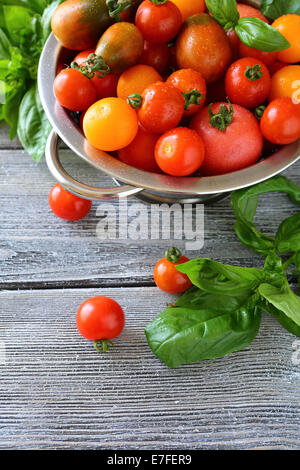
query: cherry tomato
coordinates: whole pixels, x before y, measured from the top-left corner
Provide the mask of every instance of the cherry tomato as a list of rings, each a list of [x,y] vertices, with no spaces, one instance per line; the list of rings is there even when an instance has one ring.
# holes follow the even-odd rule
[[[226,92],[230,100],[235,103],[245,107],[252,108],[256,107],[265,101],[269,94],[271,86],[271,81],[270,74],[267,68],[262,62],[257,59],[251,58],[243,58],[233,63],[229,68],[226,74],[225,83]]]
[[[155,159],[155,146],[159,137],[158,133],[157,135],[150,132],[143,128],[144,127],[139,123],[139,129],[137,134],[134,140],[126,147],[118,151],[118,155],[120,160],[125,163],[129,165],[142,170],[156,173],[160,171]]]
[[[300,104],[294,104],[290,98],[285,97],[276,99],[269,104],[262,117],[260,123],[262,132],[265,138],[271,142],[276,144],[283,145],[289,144],[300,138]]]
[[[104,340],[110,340],[118,336],[123,331],[125,323],[125,317],[124,312],[119,304],[114,300],[107,297],[94,297],[85,301],[78,310],[76,316],[76,323],[79,333],[86,339],[94,341],[96,349],[98,350],[98,342],[102,340],[102,351],[108,350],[107,341]]]
[[[168,72],[171,60],[171,51],[167,44],[155,44],[145,41],[144,44],[144,49],[139,63],[151,66],[157,70],[160,75],[164,75]]]
[[[69,192],[57,183],[51,188],[49,195],[49,205],[52,211],[57,217],[70,221],[76,221],[81,219],[85,217],[91,209],[92,203],[91,201],[79,197]]]
[[[274,63],[268,66],[271,76],[272,76],[278,71],[287,66],[287,64],[278,60],[277,59]]]
[[[257,161],[261,154],[263,146],[263,137],[257,120],[250,111],[236,104],[230,105],[227,103],[215,103],[210,106],[202,109],[198,113],[193,119],[190,126],[199,133],[203,140],[205,148],[205,158],[200,170],[202,175],[213,176],[228,173],[245,168],[253,164]]]
[[[151,84],[162,80],[162,78],[159,74],[153,67],[146,65],[141,65],[141,64],[132,67],[126,70],[120,77],[118,83],[117,90],[117,94],[119,98],[127,99],[129,95],[131,95],[135,93],[142,94],[145,88]]]
[[[173,2],[179,9],[181,13],[183,21],[187,18],[196,14],[203,13],[205,12],[206,8],[205,0],[172,0],[172,4]]]
[[[203,142],[200,136],[193,130],[182,127],[177,128],[169,131],[162,135],[157,142],[155,150],[155,156],[158,166],[166,173],[172,176],[187,176],[192,174],[197,170],[198,170],[203,162],[205,151]]]
[[[176,265],[182,264],[190,260],[184,256],[182,256],[180,251],[176,248],[171,248],[173,249],[167,251],[165,257],[156,263],[154,270],[154,280],[157,286],[158,287],[165,292],[172,294],[184,292],[185,291],[193,285],[186,274],[181,273],[176,269]]]
[[[136,136],[138,129],[138,121],[136,113],[125,100],[115,97],[102,99],[93,104],[86,112],[83,119],[83,130],[88,141],[96,148],[105,151],[113,151],[118,150],[130,144]]]
[[[96,98],[99,100],[108,97],[117,97],[117,86],[119,78],[119,74],[108,74],[101,78],[95,75],[91,80],[96,90]],[[94,54],[94,49],[88,49],[90,50],[83,51],[76,56],[74,60],[79,66],[84,66],[90,54]]]
[[[247,46],[241,42],[240,41],[239,50],[239,56],[242,57],[252,57],[257,59],[264,63],[268,67],[272,65],[276,60],[278,56],[278,52],[267,52],[263,51]]]
[[[195,114],[205,105],[206,94],[207,90],[205,81],[201,73],[196,71],[192,69],[182,69],[175,72],[167,79],[167,83],[169,83],[180,90],[182,92],[185,99],[185,107],[184,116],[190,116]]]
[[[159,4],[155,4],[155,0],[144,0],[137,10],[135,22],[137,26],[146,40],[152,43],[167,43],[175,37],[179,31],[182,24],[182,17],[179,9],[175,4],[168,0],[164,3]]]
[[[300,103],[300,65],[289,65],[284,67],[279,70],[272,76],[271,83],[271,88],[269,98],[270,102],[271,101],[277,98],[284,97],[288,97],[292,98],[293,102]]]
[[[184,112],[184,99],[181,93],[178,89],[167,83],[158,82],[151,85],[145,89],[142,95],[142,102],[141,106],[138,110],[138,116],[142,125],[151,132],[161,134],[177,126],[181,120]]]
[[[96,98],[96,89],[91,81],[79,71],[71,68],[61,71],[55,78],[53,87],[56,98],[62,106],[73,111],[81,111],[85,110],[95,102]]]
[[[273,22],[272,26],[276,29],[288,40],[291,45],[288,49],[278,52],[278,59],[283,62],[292,63],[296,63],[300,61],[300,19],[299,15],[295,14],[288,14],[280,17]]]

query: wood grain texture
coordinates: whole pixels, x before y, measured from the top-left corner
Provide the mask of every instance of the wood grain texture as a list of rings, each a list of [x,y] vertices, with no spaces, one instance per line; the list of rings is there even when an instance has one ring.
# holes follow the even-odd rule
[[[1,311],[1,336],[6,346],[6,364],[0,367],[0,448],[28,449],[70,448],[83,449],[220,449],[300,449],[300,368],[292,364],[294,337],[283,330],[272,317],[265,315],[261,331],[254,342],[248,349],[214,361],[207,361],[173,370],[168,369],[149,351],[143,331],[147,323],[152,320],[172,297],[165,295],[154,288],[98,289],[4,292],[0,293]],[[93,295],[107,295],[121,303],[125,308],[127,321],[125,330],[115,342],[115,351],[105,355],[96,354],[91,343],[80,337],[75,328],[75,312],[82,301]]]

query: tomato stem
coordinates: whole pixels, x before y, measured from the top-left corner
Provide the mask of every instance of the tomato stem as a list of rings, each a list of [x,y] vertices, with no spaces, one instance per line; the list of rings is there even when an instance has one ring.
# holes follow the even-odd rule
[[[255,108],[255,117],[260,121],[266,109],[266,106],[262,105],[261,105]]]
[[[255,81],[261,79],[263,75],[263,73],[261,70],[261,65],[259,64],[257,64],[252,67],[248,66],[247,66],[245,71],[244,73],[245,77],[249,79],[251,81]]]
[[[111,347],[113,351],[114,349],[114,345],[111,340],[107,340],[101,339],[103,340],[98,340],[94,341],[94,348],[95,348],[97,352],[101,353],[104,352],[104,353],[108,351]]]
[[[142,103],[142,97],[140,94],[134,93],[127,98],[127,102],[132,108],[137,109],[141,107]]]
[[[110,67],[107,65],[102,57],[93,53],[88,56],[85,65],[79,66],[74,60],[71,64],[71,68],[75,69],[79,71],[88,78],[91,79],[95,76],[102,79],[106,75],[110,73]]]
[[[227,97],[227,101],[229,106],[229,111],[225,104],[221,104],[219,110],[219,112],[214,114],[212,111],[212,104],[209,105],[210,124],[214,127],[222,131],[225,131],[227,127],[231,124],[233,118],[234,112],[232,104],[228,98]]]
[[[166,251],[165,256],[166,260],[171,262],[173,263],[177,263],[180,259],[182,255],[181,251],[177,248],[176,247],[172,247],[172,248]]]
[[[168,0],[149,0],[155,5],[162,5],[166,3],[167,3]]]
[[[122,18],[120,14],[126,10],[131,7],[131,0],[126,0],[118,4],[118,0],[106,0],[106,5],[108,9],[109,15],[110,17],[114,19],[118,22],[122,22]]]
[[[198,91],[197,89],[194,89],[189,92],[185,93],[182,93],[183,97],[184,97],[185,103],[184,109],[187,110],[188,110],[189,106],[192,105],[200,105],[201,102],[203,97],[203,94]]]

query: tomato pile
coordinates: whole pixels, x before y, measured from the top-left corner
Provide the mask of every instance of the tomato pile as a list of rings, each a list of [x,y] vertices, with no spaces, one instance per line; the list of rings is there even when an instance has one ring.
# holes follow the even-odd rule
[[[114,152],[122,162],[146,171],[181,177],[192,175],[214,176],[239,170],[254,164],[261,158],[264,145],[268,148],[292,143],[300,137],[300,23],[298,14],[285,14],[272,23],[257,9],[239,3],[230,13],[230,21],[222,16],[226,14],[218,8],[218,2],[210,0],[119,0],[66,0],[55,10],[52,20],[52,30],[64,47],[76,51],[69,66],[65,68],[60,65],[54,83],[54,93],[60,104],[69,110],[80,113],[81,126],[87,141],[101,151]],[[263,31],[263,35],[248,39],[245,33],[250,27]]]

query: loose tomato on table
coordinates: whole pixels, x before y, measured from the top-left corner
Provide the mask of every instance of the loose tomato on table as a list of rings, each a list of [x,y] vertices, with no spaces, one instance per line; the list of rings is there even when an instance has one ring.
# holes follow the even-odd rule
[[[182,16],[177,6],[172,2],[168,0],[144,0],[139,7],[136,14],[135,22],[142,34],[145,40],[154,43],[167,43],[173,39],[178,33],[182,24]]]
[[[96,90],[90,79],[85,76],[78,70],[69,68],[61,71],[55,78],[53,88],[56,98],[60,104],[69,110],[74,111],[81,111],[85,110],[95,102],[96,98]]]
[[[164,75],[168,72],[171,60],[171,51],[167,44],[164,43],[160,44],[155,44],[145,41],[144,44],[144,49],[140,59],[140,63],[142,64],[151,66],[157,70],[160,75]]]
[[[300,65],[287,65],[279,70],[272,76],[271,83],[271,88],[269,96],[269,100],[271,101],[277,98],[284,97],[290,97],[294,101],[300,103]]]
[[[190,127],[198,132],[204,143],[205,149],[205,156],[204,161],[200,169],[201,173],[206,176],[212,176],[224,174],[243,169],[257,162],[261,154],[263,146],[263,137],[258,122],[252,113],[247,109],[235,104],[227,103],[215,103],[199,111],[196,116],[192,119]]]
[[[118,74],[107,73],[102,77],[95,75],[91,80],[96,89],[97,100],[108,97],[113,97],[117,96],[117,86],[119,78]],[[85,66],[89,57],[95,53],[94,49],[89,49],[81,52],[75,57],[74,62],[78,64],[79,67]]]
[[[141,95],[136,94],[130,96],[128,99],[130,103],[137,111],[139,120],[144,127],[151,132],[161,134],[177,126],[183,117],[184,109],[184,99],[180,91],[169,83],[158,82],[147,87]]]
[[[269,94],[271,86],[271,80],[269,71],[263,62],[253,58],[244,58],[232,63],[227,72],[225,78],[225,87],[228,98],[232,102],[248,108],[255,108],[266,100]]]
[[[280,17],[273,22],[272,26],[284,36],[288,40],[291,45],[289,48],[278,52],[278,59],[283,62],[292,63],[296,63],[300,61],[300,19],[299,15],[295,14],[288,14]]]
[[[192,286],[192,284],[187,275],[183,274],[176,270],[176,265],[182,264],[189,261],[189,259],[181,254],[180,250],[174,247],[167,251],[164,258],[157,262],[154,269],[154,280],[156,285],[163,291],[171,294],[180,293],[185,291]]]
[[[83,218],[87,215],[90,210],[92,205],[91,201],[79,197],[69,192],[57,183],[51,188],[49,195],[49,205],[52,211],[57,217],[70,221],[75,221],[79,220]]]
[[[151,172],[156,173],[160,173],[160,170],[156,162],[155,157],[155,146],[159,137],[159,135],[150,132],[143,128],[142,124],[139,124],[138,132],[134,140],[126,147],[118,151],[118,155],[120,160],[125,163],[129,165],[142,170]]]
[[[83,130],[88,141],[96,148],[105,151],[113,151],[118,150],[130,144],[136,136],[138,129],[138,121],[136,113],[126,101],[122,99],[113,97],[103,99],[93,104],[86,112],[83,119]]]
[[[187,176],[196,172],[201,166],[203,162],[205,153],[204,143],[196,131],[182,127],[177,128],[169,131],[162,135],[157,142],[155,149],[155,156],[158,166],[167,174],[173,176]]]
[[[139,64],[128,69],[120,76],[118,83],[117,90],[117,94],[119,98],[127,99],[129,95],[131,95],[134,93],[141,94],[145,88],[155,82],[162,81],[162,77],[160,75],[153,67],[146,65]]]
[[[294,104],[290,98],[286,97],[282,98],[279,98],[272,101],[265,110],[260,122],[261,130],[265,138],[274,144],[283,145],[290,144],[300,138],[300,104]]]
[[[79,308],[76,315],[76,323],[79,333],[86,339],[94,341],[94,346],[98,352],[106,352],[109,348],[110,340],[120,335],[124,328],[125,322],[125,317],[124,312],[120,305],[114,300],[107,297],[99,297],[101,296],[88,299]]]
[[[204,106],[206,98],[206,94],[207,90],[205,81],[201,73],[196,71],[192,69],[183,69],[176,71],[167,79],[167,83],[169,83],[181,91],[185,100],[185,107],[184,116],[190,116],[196,113]]]

